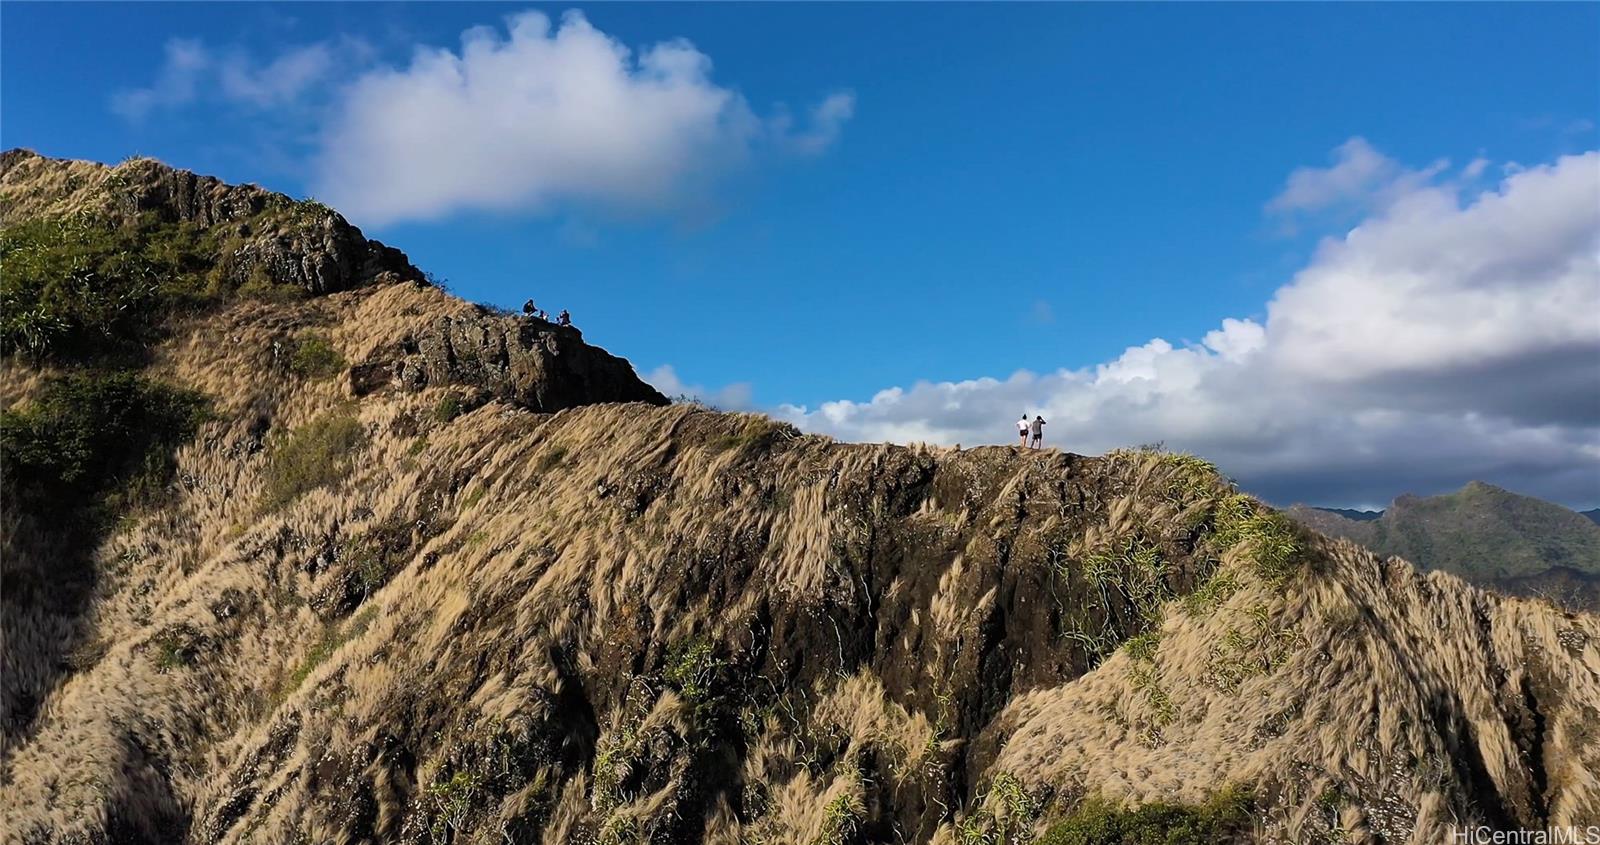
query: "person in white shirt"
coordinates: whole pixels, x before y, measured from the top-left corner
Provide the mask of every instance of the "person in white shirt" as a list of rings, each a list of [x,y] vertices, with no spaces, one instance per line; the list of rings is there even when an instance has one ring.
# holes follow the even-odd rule
[[[1017,423],[1020,442],[1020,447],[1027,448],[1030,431],[1030,422],[1025,412],[1020,418]]]

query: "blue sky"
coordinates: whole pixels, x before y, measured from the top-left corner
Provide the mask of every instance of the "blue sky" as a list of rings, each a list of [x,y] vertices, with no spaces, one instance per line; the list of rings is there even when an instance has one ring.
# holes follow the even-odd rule
[[[1531,421],[1505,410],[1534,400],[1506,395],[1477,406],[1458,397],[1419,408],[1373,398],[1400,370],[1378,369],[1340,412],[1359,428],[1381,411],[1429,415],[1428,424],[1390,425],[1366,443],[1287,434],[1265,418],[1203,429],[1124,419],[1183,396],[1083,398],[1111,367],[1158,338],[1182,353],[1232,319],[1275,332],[1268,304],[1319,262],[1318,244],[1447,191],[1462,210],[1511,190],[1501,179],[1600,147],[1600,5],[1242,5],[597,5],[580,7],[595,38],[634,51],[619,67],[636,112],[604,127],[577,120],[570,144],[541,145],[552,120],[507,88],[504,103],[463,102],[405,112],[431,71],[412,60],[419,47],[462,54],[462,32],[489,26],[482,73],[579,74],[592,65],[510,48],[506,17],[537,9],[550,17],[552,38],[569,6],[458,4],[4,4],[2,145],[114,162],[131,154],[332,202],[371,235],[398,246],[466,298],[513,306],[531,295],[550,308],[569,308],[590,339],[630,358],[642,372],[851,439],[1002,441],[1018,404],[1053,412],[1066,447],[1141,435],[1207,451],[1273,496],[1378,505],[1403,488],[1433,493],[1477,476],[1577,504],[1600,504],[1600,456],[1587,406]],[[1484,445],[1469,438],[1403,472],[1382,471],[1415,435],[1452,417],[1488,442],[1523,436],[1561,441],[1538,460],[1462,461]],[[711,68],[672,72],[673,95],[652,88],[640,55],[677,38]],[[1560,351],[1575,372],[1554,381],[1587,389],[1583,325]],[[1403,374],[1438,387],[1467,377],[1422,355]],[[534,175],[523,192],[457,186],[495,178],[494,169]],[[491,164],[479,169],[442,151],[456,138]],[[448,125],[416,150],[394,150],[395,138]],[[1472,394],[1524,380],[1525,369],[1515,378],[1477,375]],[[1537,284],[1504,278],[1508,297],[1532,296]],[[409,183],[421,169],[438,169],[451,185]],[[1272,461],[1244,443],[1283,437]],[[1592,266],[1567,283],[1584,304]],[[1309,193],[1289,196],[1295,171],[1305,172]],[[1340,390],[1283,397],[1285,407]],[[1376,473],[1363,481],[1342,475],[1352,465]],[[1339,351],[1311,366],[1342,368]],[[619,135],[645,141],[608,150]],[[1518,346],[1517,368],[1538,357]]]

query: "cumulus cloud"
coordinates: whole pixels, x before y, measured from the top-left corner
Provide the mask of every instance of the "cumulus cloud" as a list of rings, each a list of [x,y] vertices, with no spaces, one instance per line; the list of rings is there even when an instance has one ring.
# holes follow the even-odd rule
[[[741,382],[713,389],[697,384],[686,383],[681,380],[673,366],[664,364],[643,375],[642,379],[670,398],[687,397],[729,411],[749,410],[753,408],[751,385]]]
[[[1045,415],[1060,446],[1084,453],[1157,440],[1212,458],[1249,488],[1280,502],[1299,499],[1328,504],[1381,504],[1400,491],[1433,492],[1479,478],[1577,505],[1600,503],[1600,151],[1518,170],[1490,189],[1466,189],[1462,180],[1405,178],[1403,168],[1375,166],[1363,143],[1341,147],[1334,158],[1365,161],[1337,179],[1290,181],[1294,206],[1305,207],[1378,186],[1402,185],[1345,236],[1325,240],[1309,263],[1273,295],[1262,318],[1227,319],[1198,344],[1175,345],[1160,337],[1089,368],[890,388],[865,401],[840,400],[812,408],[785,405],[778,413],[802,427],[852,440],[978,444],[1010,441],[1010,421],[1020,409]]]
[[[316,192],[362,223],[379,224],[408,219],[433,219],[464,210],[528,210],[568,203],[627,212],[696,204],[716,175],[748,159],[763,147],[813,155],[833,144],[855,105],[849,93],[832,94],[811,110],[802,125],[783,115],[761,119],[738,93],[713,81],[711,59],[685,40],[664,41],[635,52],[570,11],[555,26],[545,14],[529,12],[508,18],[506,34],[482,26],[463,33],[460,49],[418,49],[406,68],[375,67],[359,76],[344,90],[321,144]]]

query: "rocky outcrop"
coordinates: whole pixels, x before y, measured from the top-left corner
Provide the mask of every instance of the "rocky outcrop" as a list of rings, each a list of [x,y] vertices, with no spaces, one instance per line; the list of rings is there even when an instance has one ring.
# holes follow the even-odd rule
[[[256,282],[291,284],[315,294],[326,294],[384,281],[422,280],[424,276],[400,251],[365,236],[338,213],[315,201],[301,201],[252,185],[235,185],[140,157],[112,166],[89,162],[47,158],[28,150],[14,149],[0,154],[0,224],[40,217],[87,214],[127,225],[137,223],[191,224],[212,233],[219,247],[218,264],[222,278],[237,287]]]
[[[655,405],[668,405],[668,398],[640,379],[626,360],[584,342],[580,331],[538,319],[497,314],[480,307],[469,315],[435,317],[400,341],[351,369],[351,391],[359,396],[387,388],[416,391],[429,386],[462,385],[474,388],[478,400],[496,399],[539,412],[552,412],[583,405],[607,402],[642,402]]]
[[[308,209],[302,204],[289,213],[300,218],[287,221],[269,218],[262,223],[253,223],[255,217],[235,225],[235,247],[222,257],[226,274],[235,284],[242,285],[257,277],[267,277],[278,283],[291,283],[314,294],[326,294],[374,283],[423,280],[423,274],[412,266],[401,251],[365,237],[334,211]]]

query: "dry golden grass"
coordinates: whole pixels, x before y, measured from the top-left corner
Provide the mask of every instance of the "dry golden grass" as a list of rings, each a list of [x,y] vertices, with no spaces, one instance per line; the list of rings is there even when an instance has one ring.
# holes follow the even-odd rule
[[[141,166],[143,159],[131,159],[113,168],[91,161],[62,161],[35,157],[21,158],[10,164],[0,178],[0,222],[23,218],[65,215],[81,212],[95,213],[108,211],[112,191],[108,189],[115,184],[118,173],[126,175]]]
[[[1600,621],[1500,597],[1332,542],[1314,541],[1306,568],[1281,582],[1260,575],[1243,544],[1221,555],[1220,572],[1239,586],[1195,608],[1163,581],[1139,657],[1124,647],[1081,674],[1075,644],[1043,634],[1067,601],[1097,602],[1084,562],[1135,539],[1210,578],[1201,555],[1183,556],[1191,524],[1227,492],[1212,478],[1196,488],[1158,454],[1072,460],[1058,454],[837,444],[752,415],[719,415],[684,406],[596,405],[542,417],[495,402],[445,422],[431,414],[442,390],[352,397],[347,379],[296,379],[279,365],[286,339],[314,326],[348,362],[361,362],[426,322],[470,307],[433,289],[394,284],[287,305],[242,303],[180,332],[157,351],[156,373],[214,396],[221,416],[180,452],[173,500],[119,527],[98,551],[101,580],[82,628],[104,653],[56,685],[27,736],[2,750],[0,804],[6,843],[103,839],[109,831],[146,831],[157,840],[223,842],[626,841],[653,831],[693,829],[710,842],[842,842],[861,832],[886,800],[917,795],[921,828],[895,828],[902,840],[960,841],[959,826],[986,810],[1010,831],[1031,830],[1014,810],[1020,794],[1044,810],[1092,793],[1123,800],[1198,800],[1227,782],[1260,787],[1262,839],[1295,843],[1359,828],[1399,841],[1434,842],[1445,825],[1484,818],[1486,794],[1510,817],[1571,824],[1598,818],[1596,736],[1600,726]],[[267,440],[331,412],[352,413],[366,435],[344,476],[272,510],[262,506]],[[703,642],[737,679],[692,692],[661,669],[681,643]],[[16,625],[7,673],[30,674],[28,638],[60,637],[59,620]],[[1017,651],[1005,683],[990,678],[999,619]],[[6,371],[3,396],[26,392],[29,373]],[[981,776],[961,790],[957,770],[977,762]],[[985,692],[1007,698],[983,711]]]
[[[1462,785],[1481,770],[1517,822],[1584,825],[1600,817],[1600,749],[1594,741],[1600,685],[1600,619],[1564,614],[1545,604],[1489,596],[1444,573],[1421,575],[1403,561],[1384,562],[1346,541],[1317,542],[1317,566],[1281,592],[1250,581],[1211,614],[1168,613],[1154,657],[1154,673],[1176,713],[1168,722],[1152,711],[1125,650],[1073,684],[1032,693],[1011,703],[1002,717],[1007,741],[990,774],[1009,772],[1039,788],[1069,784],[1124,800],[1201,800],[1220,783],[1272,784],[1286,791],[1264,822],[1274,839],[1305,842],[1359,826],[1395,842],[1441,842],[1450,826],[1464,823]],[[1527,696],[1536,701],[1548,733],[1532,759],[1516,746]]]

